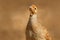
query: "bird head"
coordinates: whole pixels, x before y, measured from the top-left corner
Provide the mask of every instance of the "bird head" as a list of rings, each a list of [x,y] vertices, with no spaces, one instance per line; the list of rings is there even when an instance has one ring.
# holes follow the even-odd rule
[[[29,7],[30,14],[31,16],[37,13],[37,8],[34,4]]]

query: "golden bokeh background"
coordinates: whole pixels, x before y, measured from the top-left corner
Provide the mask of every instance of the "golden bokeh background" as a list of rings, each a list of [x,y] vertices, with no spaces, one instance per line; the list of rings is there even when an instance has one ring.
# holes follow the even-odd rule
[[[53,39],[54,40],[60,40],[60,0],[0,0],[0,40],[25,40],[25,33],[26,27],[28,22],[29,16],[30,13],[29,13],[28,9],[31,4],[35,4],[38,8],[38,18],[39,24],[40,22],[43,26],[47,26],[46,27],[51,34],[51,35]],[[8,35],[8,36],[7,37],[7,35]]]

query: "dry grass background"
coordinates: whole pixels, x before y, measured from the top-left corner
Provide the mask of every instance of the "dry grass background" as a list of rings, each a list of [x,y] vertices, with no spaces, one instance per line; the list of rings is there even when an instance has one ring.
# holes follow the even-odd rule
[[[51,34],[54,40],[60,40],[60,0],[0,0],[0,40],[25,40],[25,32],[28,21],[29,17],[29,13],[28,8],[31,4],[33,4],[37,5],[38,9],[38,19],[39,23],[40,23],[44,26],[46,26],[48,30]]]

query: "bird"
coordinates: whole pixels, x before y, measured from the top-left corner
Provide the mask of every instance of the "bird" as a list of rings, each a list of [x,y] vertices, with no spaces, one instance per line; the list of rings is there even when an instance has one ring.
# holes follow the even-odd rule
[[[52,39],[46,27],[42,26],[42,24],[38,22],[37,15],[37,6],[33,4],[30,6],[29,5],[29,9],[30,15],[28,25],[27,29],[30,30],[26,33],[28,34],[29,31],[30,39],[28,37],[28,40],[52,40]]]

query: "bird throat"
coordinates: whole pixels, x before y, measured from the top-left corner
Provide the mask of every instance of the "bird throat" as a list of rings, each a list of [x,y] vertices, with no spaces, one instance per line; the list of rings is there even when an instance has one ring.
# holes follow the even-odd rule
[[[33,25],[37,24],[37,14],[32,14],[34,15],[31,15],[29,20],[30,20],[31,25]]]

